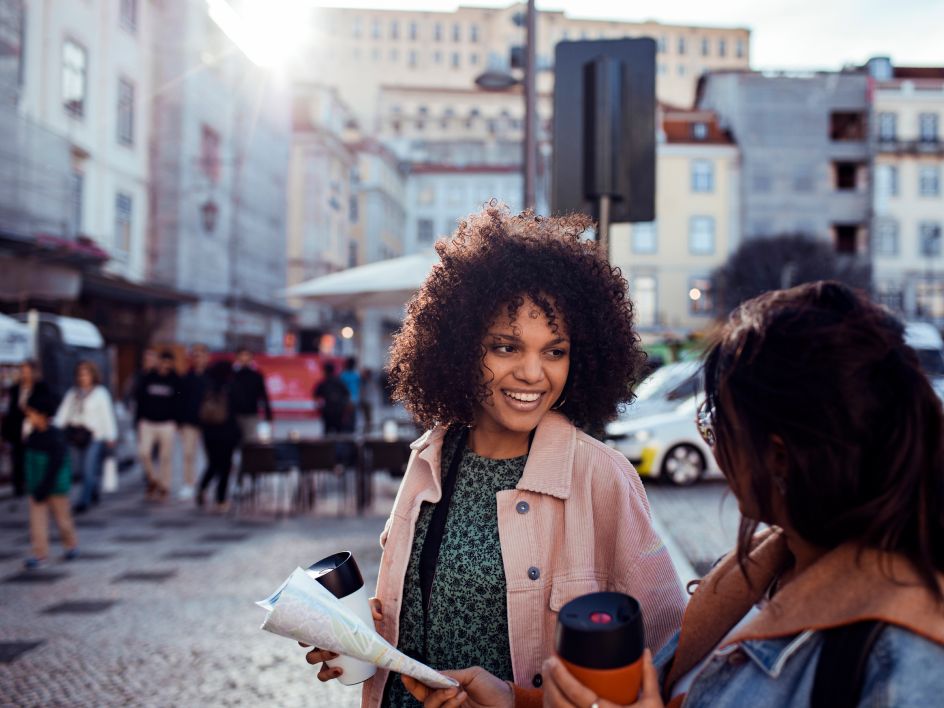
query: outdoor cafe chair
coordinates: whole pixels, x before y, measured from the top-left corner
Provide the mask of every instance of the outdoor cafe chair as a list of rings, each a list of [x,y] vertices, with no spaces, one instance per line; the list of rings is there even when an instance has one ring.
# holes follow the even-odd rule
[[[331,440],[310,440],[297,443],[297,458],[300,477],[296,497],[299,508],[311,511],[322,496],[326,496],[330,483],[334,480],[338,497],[338,513],[346,505],[347,489],[346,476],[344,472],[337,474],[339,459],[337,452],[337,444]]]
[[[366,439],[361,446],[360,463],[356,491],[356,505],[359,513],[364,511],[373,501],[373,473],[377,471],[387,471],[395,479],[403,476],[411,452],[408,441],[402,440],[374,440]]]

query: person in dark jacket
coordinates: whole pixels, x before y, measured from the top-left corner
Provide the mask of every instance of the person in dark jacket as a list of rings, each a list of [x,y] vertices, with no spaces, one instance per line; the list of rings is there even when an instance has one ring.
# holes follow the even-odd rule
[[[200,426],[207,457],[207,466],[199,485],[197,496],[197,506],[204,507],[206,490],[212,481],[216,480],[216,501],[218,510],[222,511],[226,510],[228,484],[233,462],[233,455],[240,441],[241,433],[234,412],[232,390],[233,373],[231,363],[220,360],[209,368],[205,376],[205,389],[199,412]]]
[[[197,459],[200,445],[201,431],[199,413],[207,386],[207,378],[206,373],[209,360],[209,353],[205,345],[195,345],[191,350],[191,367],[182,380],[182,407],[180,433],[183,451],[183,472],[184,482],[179,495],[181,499],[188,500],[193,497],[196,478]]]
[[[242,348],[237,351],[232,384],[232,398],[235,416],[240,428],[243,442],[248,442],[256,439],[259,420],[259,407],[263,408],[266,421],[272,422],[272,412],[264,380],[263,374],[254,367],[253,354],[246,348]]]
[[[138,453],[147,476],[147,499],[154,501],[164,501],[169,494],[171,482],[171,460],[176,431],[181,418],[182,407],[181,384],[180,378],[174,370],[174,356],[169,352],[164,352],[159,355],[157,369],[147,373],[141,378],[136,395],[136,416],[138,424]],[[158,447],[158,467],[155,471],[152,456],[152,450],[156,443]]]
[[[12,479],[15,497],[23,497],[26,493],[24,463],[25,439],[29,433],[25,410],[27,401],[33,392],[48,391],[44,382],[40,380],[40,374],[37,362],[33,360],[26,360],[20,366],[20,374],[18,382],[12,386],[9,392],[9,401],[8,408],[2,422],[2,438],[11,445]]]
[[[323,367],[324,379],[318,384],[313,392],[317,407],[321,410],[325,433],[340,433],[349,431],[349,414],[353,412],[350,392],[345,384],[337,374],[334,362],[326,362]]]
[[[63,432],[52,424],[51,419],[57,408],[55,397],[46,390],[35,390],[26,402],[26,415],[32,430],[25,442],[24,461],[26,491],[30,496],[29,504],[30,536],[33,554],[23,563],[27,569],[39,568],[46,562],[48,551],[48,515],[51,510],[59,530],[65,551],[65,560],[72,560],[78,556],[77,541],[70,510],[69,491],[71,483],[71,470],[66,440]]]

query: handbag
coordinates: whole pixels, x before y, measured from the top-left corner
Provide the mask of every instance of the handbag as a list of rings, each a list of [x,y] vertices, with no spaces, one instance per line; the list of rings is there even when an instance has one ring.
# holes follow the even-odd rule
[[[110,455],[105,458],[103,466],[102,489],[103,493],[112,493],[118,491],[118,473],[116,460],[114,456]]]
[[[80,425],[68,425],[65,429],[65,434],[68,444],[76,448],[83,449],[89,446],[92,440],[92,432],[87,427]]]

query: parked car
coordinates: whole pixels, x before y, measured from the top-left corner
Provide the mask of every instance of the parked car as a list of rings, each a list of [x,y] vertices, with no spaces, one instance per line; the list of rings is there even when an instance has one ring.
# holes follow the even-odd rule
[[[677,485],[689,485],[708,477],[723,477],[709,446],[702,440],[695,423],[696,410],[703,394],[701,361],[686,361],[667,365],[659,369],[639,385],[636,401],[606,428],[606,440],[610,445],[624,454],[641,476],[663,479]]]
[[[932,384],[938,396],[944,401],[944,341],[938,329],[929,323],[919,322],[905,322],[905,342],[915,350],[922,367]]]

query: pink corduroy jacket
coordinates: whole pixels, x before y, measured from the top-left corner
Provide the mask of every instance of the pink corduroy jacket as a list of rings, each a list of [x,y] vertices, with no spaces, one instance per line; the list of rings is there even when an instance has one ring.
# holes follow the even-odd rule
[[[625,457],[575,428],[563,415],[550,411],[538,425],[524,472],[515,489],[497,492],[498,528],[507,588],[507,612],[514,683],[528,687],[541,684],[540,670],[543,660],[552,654],[557,614],[562,605],[578,596],[595,591],[619,591],[636,597],[642,606],[647,644],[655,653],[679,628],[685,601],[678,577],[665,547],[651,526],[649,504],[640,479]],[[390,517],[380,538],[383,552],[375,595],[382,601],[384,619],[377,629],[392,645],[397,645],[403,585],[413,543],[414,528],[422,502],[437,502],[441,496],[441,452],[445,429],[437,426],[412,444],[412,453]],[[362,706],[372,708],[380,705],[388,672],[380,670],[364,685]],[[433,667],[441,670],[465,667]]]

